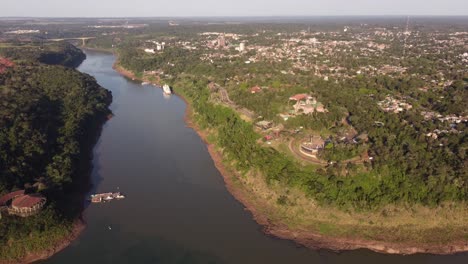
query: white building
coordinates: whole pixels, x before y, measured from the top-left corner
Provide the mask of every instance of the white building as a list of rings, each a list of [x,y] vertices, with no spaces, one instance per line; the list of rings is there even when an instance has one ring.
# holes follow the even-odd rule
[[[145,49],[144,51],[147,53],[155,54],[155,50],[153,49]]]
[[[160,42],[162,43],[157,42],[155,43],[156,45],[156,49],[157,51],[161,51],[164,50],[165,46],[165,42]]]
[[[245,50],[245,43],[243,42],[241,42],[239,46],[239,51],[241,51],[241,52]]]

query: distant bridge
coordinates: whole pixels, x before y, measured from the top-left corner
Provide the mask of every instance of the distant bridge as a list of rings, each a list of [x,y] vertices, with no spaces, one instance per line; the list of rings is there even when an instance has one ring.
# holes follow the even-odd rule
[[[85,46],[86,45],[86,41],[90,39],[94,39],[97,37],[77,37],[75,38],[66,38],[50,39],[46,39],[49,41],[53,41],[55,42],[69,40],[81,40],[82,42],[82,46]]]

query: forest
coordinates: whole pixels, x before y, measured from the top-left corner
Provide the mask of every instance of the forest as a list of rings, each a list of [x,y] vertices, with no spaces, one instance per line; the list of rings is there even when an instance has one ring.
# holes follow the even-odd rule
[[[12,42],[10,43],[0,43],[0,56],[8,58],[12,60],[28,63],[40,63],[52,65],[62,65],[68,67],[77,67],[87,57],[81,50],[70,44],[65,42],[50,43],[36,42]]]
[[[28,192],[39,192],[46,196],[48,201],[45,209],[39,214],[25,219],[4,215],[0,222],[0,259],[17,259],[26,253],[48,248],[68,234],[71,230],[73,221],[78,217],[83,203],[82,191],[88,187],[88,173],[85,169],[90,166],[90,152],[102,125],[110,113],[109,106],[112,99],[111,93],[98,85],[93,77],[81,73],[74,69],[64,66],[75,66],[83,61],[84,55],[81,51],[64,44],[49,47],[44,55],[38,50],[22,52],[21,48],[17,47],[5,50],[0,49],[0,54],[13,61],[14,65],[6,69],[0,76],[0,195],[23,188]],[[64,49],[70,52],[65,54],[59,52]],[[53,49],[53,55],[48,52]]]

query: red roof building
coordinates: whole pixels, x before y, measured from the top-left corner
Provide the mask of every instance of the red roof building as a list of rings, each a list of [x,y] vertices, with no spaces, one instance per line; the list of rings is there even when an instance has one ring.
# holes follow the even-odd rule
[[[18,196],[13,199],[11,205],[8,209],[8,214],[15,215],[23,217],[27,217],[36,214],[40,212],[44,206],[46,202],[46,198],[38,194],[25,194]]]
[[[306,94],[297,94],[295,95],[290,97],[289,100],[297,101],[304,100],[305,100],[310,96]]]
[[[259,86],[255,86],[250,89],[250,90],[252,94],[258,93],[262,91],[262,90]]]
[[[14,66],[15,64],[11,61],[7,59],[0,57],[0,74],[4,73],[8,67],[9,68],[10,68]]]
[[[41,196],[37,195],[23,195],[16,198],[12,201],[12,207],[15,208],[29,208],[33,207],[38,204],[45,200],[45,198]]]
[[[3,206],[7,206],[7,203],[11,200],[12,200],[17,197],[20,196],[24,195],[25,190],[20,190],[18,191],[12,192],[5,195],[1,197],[0,198],[0,207]]]

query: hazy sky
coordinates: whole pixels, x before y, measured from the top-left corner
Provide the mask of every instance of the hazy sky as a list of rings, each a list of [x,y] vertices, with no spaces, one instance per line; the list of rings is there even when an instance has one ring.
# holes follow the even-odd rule
[[[468,0],[228,0],[140,0],[0,0],[0,16],[81,17],[118,17],[145,16],[149,17],[166,16],[288,16],[299,15],[303,16],[324,15],[468,15]]]

